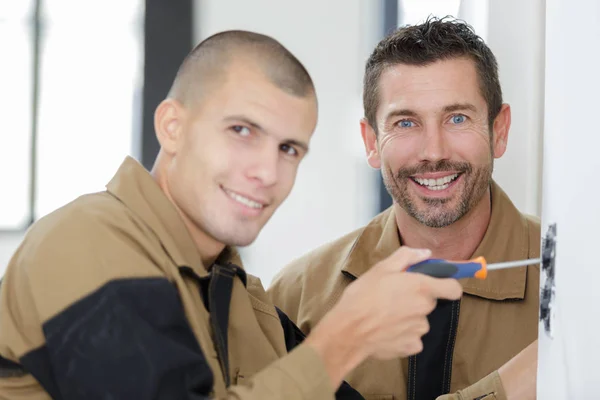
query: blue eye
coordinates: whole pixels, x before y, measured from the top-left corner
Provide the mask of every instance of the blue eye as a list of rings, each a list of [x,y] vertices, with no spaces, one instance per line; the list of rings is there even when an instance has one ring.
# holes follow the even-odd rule
[[[455,124],[460,124],[466,121],[466,116],[460,114],[458,115],[454,115],[452,118],[452,122]]]
[[[232,130],[237,133],[241,136],[245,137],[250,135],[250,129],[244,126],[240,125],[236,125],[231,127]]]
[[[398,126],[402,128],[407,128],[414,127],[414,123],[412,121],[408,120],[402,120],[398,122]]]

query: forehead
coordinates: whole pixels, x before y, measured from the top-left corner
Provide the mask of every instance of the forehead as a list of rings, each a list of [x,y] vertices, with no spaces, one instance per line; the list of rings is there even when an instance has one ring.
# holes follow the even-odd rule
[[[402,64],[396,64],[385,69],[381,75],[379,82],[379,103],[378,116],[382,115],[391,109],[406,108],[416,111],[430,111],[442,109],[447,105],[468,102],[485,108],[485,101],[481,93],[478,77],[475,64],[470,58],[454,58],[435,62],[424,66],[418,66]]]
[[[299,97],[289,94],[271,83],[257,67],[250,65],[235,65],[230,68],[220,85],[212,90],[204,103],[202,114],[206,117],[214,119],[222,119],[234,115],[246,117],[262,127],[268,132],[286,139],[306,139],[311,136],[316,124],[317,112],[316,100],[313,96]]]

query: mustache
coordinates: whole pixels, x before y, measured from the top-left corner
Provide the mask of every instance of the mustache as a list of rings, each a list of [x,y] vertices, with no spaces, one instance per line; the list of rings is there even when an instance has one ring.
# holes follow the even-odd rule
[[[414,175],[418,174],[439,172],[450,171],[454,171],[460,173],[468,173],[472,171],[472,164],[465,162],[454,162],[447,160],[442,160],[435,162],[424,162],[414,166],[399,169],[396,174],[396,178],[399,179],[409,178]]]

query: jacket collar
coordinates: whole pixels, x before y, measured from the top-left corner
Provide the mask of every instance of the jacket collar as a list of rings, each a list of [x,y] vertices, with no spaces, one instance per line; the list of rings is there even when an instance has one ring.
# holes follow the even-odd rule
[[[360,276],[367,271],[374,264],[386,258],[400,247],[400,243],[395,215],[392,206],[377,216],[366,226],[361,230],[342,266],[342,271],[356,277]]]
[[[140,217],[160,240],[161,244],[172,260],[178,266],[189,266],[200,278],[208,275],[207,269],[203,264],[195,244],[184,223],[176,209],[149,173],[141,164],[131,157],[127,156],[114,176],[106,186],[108,192],[120,201],[134,213]],[[219,257],[219,262],[231,262],[241,265],[239,254],[235,248],[227,248]]]
[[[530,245],[527,220],[518,210],[500,187],[494,183],[491,188],[492,192],[492,213],[489,226],[480,244],[472,256],[473,257],[483,256],[488,263],[517,260],[528,258]],[[484,280],[473,278],[466,279],[463,284],[463,292],[483,297],[497,300],[512,299],[523,299],[525,295],[527,272],[527,267],[521,267],[488,272],[488,277]]]
[[[528,257],[530,244],[526,220],[513,204],[505,193],[496,183],[492,182],[491,186],[492,212],[490,222],[484,237],[472,257],[485,256],[487,263],[524,259]],[[373,265],[392,254],[401,244],[399,238],[393,207],[391,207],[374,218],[359,234],[342,266],[342,271],[358,278]],[[521,267],[489,272],[487,279],[483,280],[472,278],[462,280],[463,292],[485,298],[498,300],[507,299],[524,299],[526,282],[526,267]]]

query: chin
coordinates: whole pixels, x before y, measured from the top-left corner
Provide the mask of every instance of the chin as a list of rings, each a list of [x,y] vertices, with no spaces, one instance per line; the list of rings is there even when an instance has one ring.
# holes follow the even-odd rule
[[[437,228],[442,228],[451,225],[461,219],[468,211],[465,207],[461,207],[461,205],[444,204],[433,209],[425,207],[418,212],[419,220],[424,224],[430,227]]]
[[[242,240],[232,241],[231,244],[232,246],[241,247],[245,247],[250,245],[254,243],[256,239],[257,238],[253,238],[253,239],[246,240]]]
[[[221,226],[213,225],[215,229],[212,230],[212,236],[222,243],[228,246],[236,246],[241,247],[248,246],[255,242],[259,235],[264,225],[258,221],[252,221],[236,219],[222,222]]]
[[[426,216],[421,216],[421,218],[417,218],[422,224],[428,227],[433,228],[444,228],[453,224],[461,218],[455,215],[449,214],[448,215],[444,215],[432,217],[430,216],[424,217]]]
[[[236,232],[231,235],[223,235],[223,240],[220,240],[227,245],[231,246],[242,247],[249,246],[256,241],[258,235],[256,234],[249,235],[249,234],[244,235],[240,235],[240,232]]]

